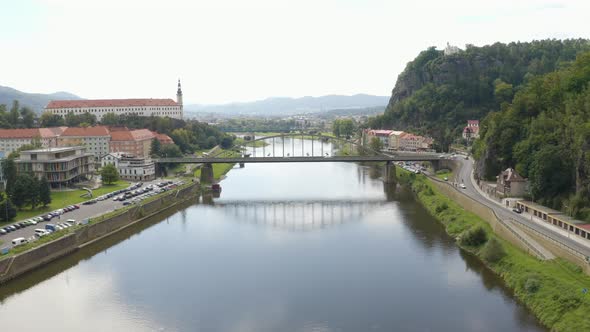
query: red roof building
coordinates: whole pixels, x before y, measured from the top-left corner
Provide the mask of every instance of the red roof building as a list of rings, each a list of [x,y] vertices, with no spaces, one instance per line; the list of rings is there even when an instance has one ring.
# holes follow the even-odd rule
[[[146,158],[150,156],[151,144],[151,140],[156,137],[150,130],[146,129],[130,130],[126,128],[114,128],[116,129],[111,131],[110,152],[121,152],[137,156]]]

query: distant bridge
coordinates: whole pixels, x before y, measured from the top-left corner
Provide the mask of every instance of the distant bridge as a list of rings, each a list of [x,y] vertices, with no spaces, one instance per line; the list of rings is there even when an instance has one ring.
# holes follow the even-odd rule
[[[230,151],[222,151],[214,155],[207,155],[199,157],[158,158],[153,161],[158,164],[182,163],[186,164],[190,163],[203,164],[201,175],[202,182],[212,183],[213,175],[211,165],[217,163],[237,163],[242,166],[247,163],[272,163],[337,162],[386,162],[385,182],[395,181],[395,172],[391,162],[400,161],[427,161],[434,162],[443,159],[439,154],[433,153],[400,152],[388,153],[373,150],[363,145],[358,141],[347,140],[331,136],[289,133],[271,136],[266,136],[248,141]],[[267,149],[267,140],[271,142]]]

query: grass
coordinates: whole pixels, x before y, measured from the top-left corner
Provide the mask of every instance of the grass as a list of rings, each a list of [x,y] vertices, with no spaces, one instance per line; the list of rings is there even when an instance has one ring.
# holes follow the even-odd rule
[[[435,176],[443,181],[446,177],[449,182],[451,178],[452,180],[453,172],[447,169],[442,169],[444,170],[437,171]]]
[[[508,242],[498,238],[507,255],[496,263],[485,262],[487,266],[502,277],[518,298],[538,317],[541,322],[552,330],[559,331],[590,331],[590,320],[587,315],[590,310],[590,294],[583,294],[581,290],[590,288],[590,276],[585,275],[579,267],[562,259],[556,259],[549,261],[541,261],[522,251]],[[484,228],[489,235],[493,234],[490,225],[478,216],[463,209],[456,203],[438,191],[424,176],[412,174],[403,170],[398,170],[400,182],[410,185],[420,201],[432,215],[438,219],[445,227],[448,233],[454,237],[460,236],[466,230],[478,225]],[[482,246],[477,247],[461,246],[465,249],[481,258]]]
[[[233,168],[234,164],[230,163],[216,163],[212,165],[213,169],[213,173],[214,179],[218,180],[227,173]],[[220,157],[232,157],[239,156],[241,153],[231,150],[222,150]],[[201,168],[195,169],[194,176],[200,179],[201,172]]]
[[[26,219],[70,205],[80,203],[89,199],[85,197],[79,197],[88,192],[80,189],[79,190],[65,191],[52,191],[51,194],[52,201],[47,207],[38,207],[34,209],[25,209],[18,211],[14,221],[0,223],[0,226],[6,224],[10,224],[21,220]],[[129,186],[129,183],[125,181],[120,180],[110,185],[105,184],[99,188],[93,191],[93,197],[97,197],[107,193],[125,188]]]

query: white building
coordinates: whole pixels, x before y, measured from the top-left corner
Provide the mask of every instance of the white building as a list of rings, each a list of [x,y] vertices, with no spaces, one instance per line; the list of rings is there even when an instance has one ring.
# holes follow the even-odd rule
[[[21,147],[25,145],[33,144],[35,141],[41,143],[41,147],[57,147],[57,137],[68,127],[55,127],[51,128],[34,128],[12,129],[0,129],[0,152],[3,152],[8,155]]]
[[[118,152],[113,153],[109,153],[102,158],[101,163],[103,167],[109,164],[113,164],[117,169],[121,179],[136,181],[147,181],[155,179],[155,163],[150,159],[135,156]]]
[[[104,126],[95,126],[93,127],[72,127],[66,128],[63,132],[57,139],[59,146],[85,146],[87,152],[93,154],[96,158],[96,162],[99,163],[101,157],[109,153],[109,144],[111,139],[111,135],[108,128]]]
[[[119,115],[160,116],[181,119],[183,118],[183,101],[180,80],[178,81],[177,100],[167,99],[115,99],[93,100],[56,100],[52,101],[45,107],[45,111],[65,117],[69,112],[77,115],[87,113],[94,114],[99,122],[106,113],[114,113]]]
[[[15,160],[18,173],[31,173],[39,179],[46,177],[52,187],[68,186],[76,182],[88,179],[94,172],[94,156],[86,152],[84,147],[77,146],[73,147],[48,148],[24,151],[20,152],[20,158]]]

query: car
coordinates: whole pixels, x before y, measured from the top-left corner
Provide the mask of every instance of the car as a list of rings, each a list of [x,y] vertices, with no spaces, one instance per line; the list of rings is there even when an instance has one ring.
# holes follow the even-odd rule
[[[13,225],[9,225],[11,226],[7,226],[12,230],[10,231],[17,231],[15,230],[20,229]]]
[[[28,226],[30,225],[25,222],[21,222],[18,224],[22,227],[20,228],[24,228]]]
[[[129,201],[127,201],[123,202],[123,204],[124,206],[133,204]]]
[[[448,177],[444,177],[443,179],[444,181],[448,181]]]
[[[21,244],[25,244],[29,241],[23,237],[19,237],[12,240],[12,243],[14,246],[23,245]]]
[[[35,219],[37,222],[41,222],[44,221],[44,220],[43,216],[38,216],[40,217],[36,217]]]
[[[518,208],[513,208],[512,211],[518,214],[521,214],[522,212],[523,211]]]
[[[1,228],[3,229],[0,229],[0,235],[4,235],[8,233],[5,229]]]
[[[32,225],[36,225],[37,223],[38,222],[34,219],[31,219],[27,221]]]
[[[53,215],[52,214],[48,214],[43,217],[45,221],[50,221],[53,217]]]
[[[80,206],[76,204],[77,205],[73,205],[75,209],[79,209],[80,207]]]
[[[38,237],[42,237],[50,233],[47,230],[43,229],[35,229],[34,234],[34,235]]]
[[[5,227],[1,229],[3,230],[7,233],[10,233],[12,231],[9,227]]]
[[[461,189],[466,189],[466,188],[465,184],[461,183],[460,186]]]
[[[14,224],[10,226],[13,227],[17,229],[21,229],[22,227],[18,224]]]

